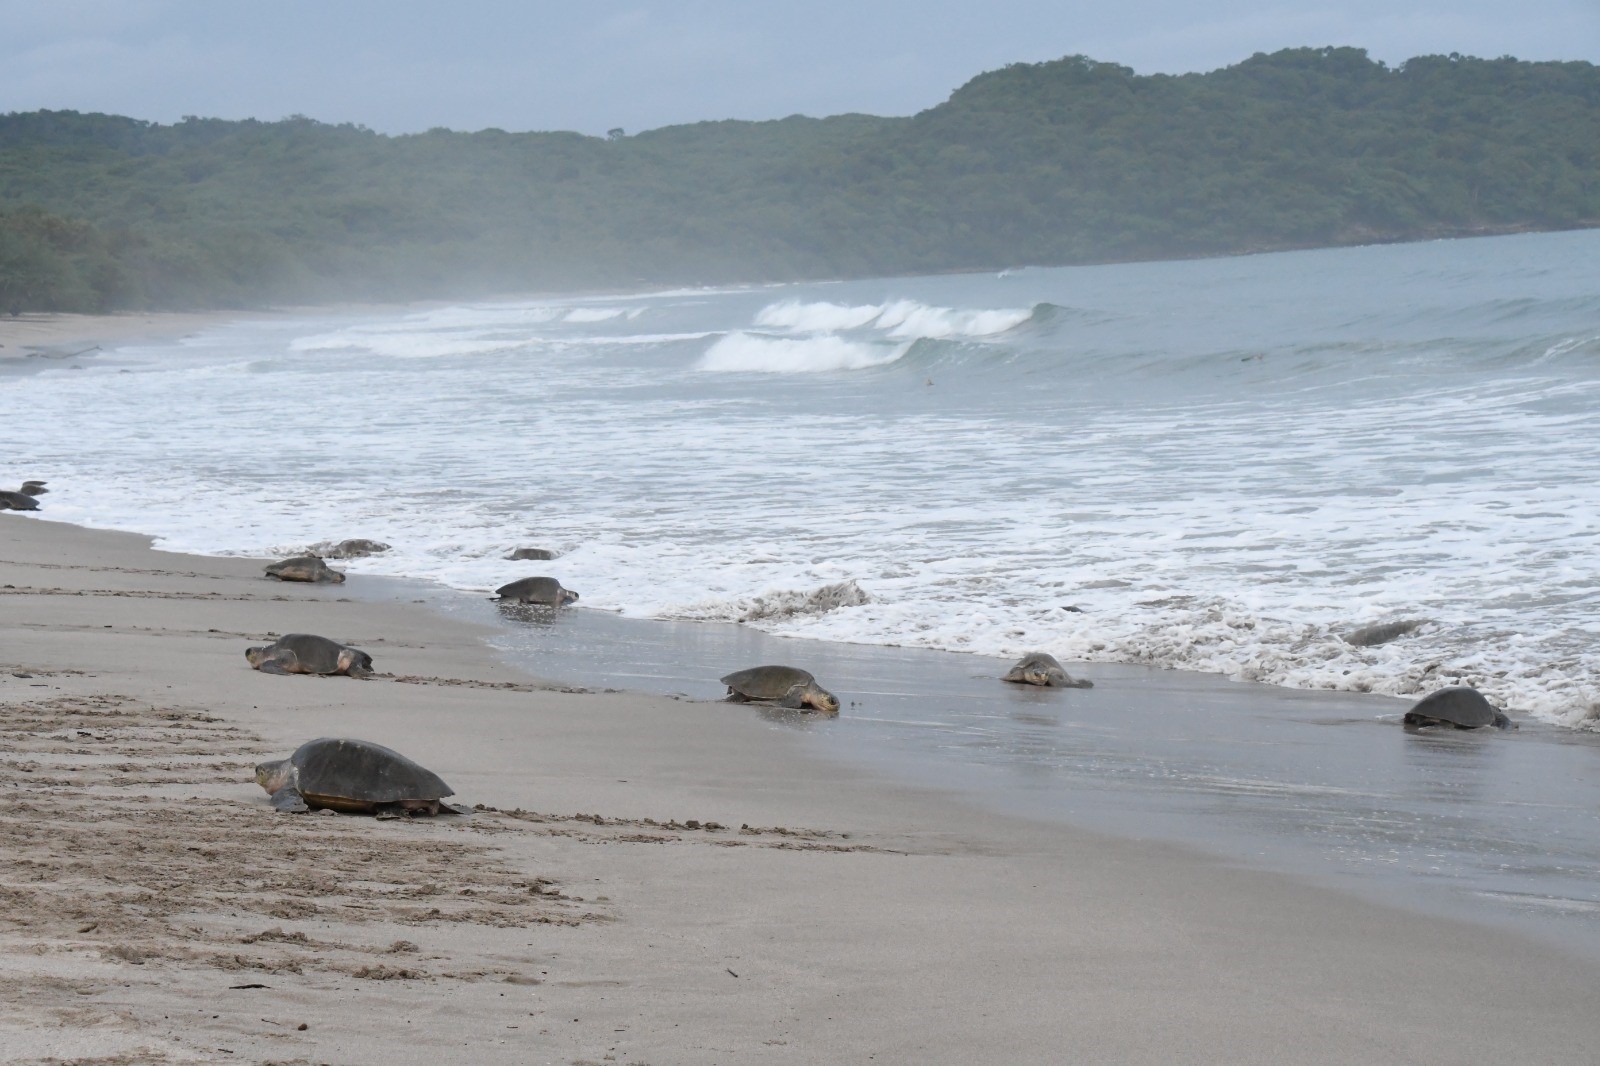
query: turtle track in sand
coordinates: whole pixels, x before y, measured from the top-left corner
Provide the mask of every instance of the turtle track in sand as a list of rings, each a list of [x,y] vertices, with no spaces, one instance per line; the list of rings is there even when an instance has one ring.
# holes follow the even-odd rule
[[[277,753],[251,732],[203,710],[83,692],[0,699],[0,888],[0,1042],[7,1062],[37,1066],[117,1066],[204,1061],[291,1063],[327,1062],[315,1039],[324,1024],[343,1029],[356,1016],[376,1027],[425,1020],[426,1004],[458,1002],[447,989],[479,989],[480,1009],[508,1031],[531,1021],[527,986],[570,986],[549,950],[584,928],[615,921],[604,895],[588,901],[551,878],[522,869],[552,844],[786,849],[805,852],[888,852],[829,830],[506,810],[480,804],[474,817],[391,821],[336,815],[284,816],[272,810],[253,780],[254,763]],[[359,991],[380,986],[408,990],[391,1007]]]
[[[384,823],[342,816],[285,817],[254,800],[253,765],[269,751],[255,735],[197,709],[159,706],[114,694],[6,701],[0,708],[0,884],[0,997],[0,1047],[40,1029],[118,1029],[135,1045],[158,1020],[120,1002],[123,987],[199,981],[213,991],[396,980],[429,982],[526,980],[525,967],[509,965],[505,956],[447,954],[426,946],[430,928],[533,929],[608,920],[610,915],[507,862],[492,841],[516,828],[509,819],[421,819]],[[110,1056],[50,1056],[6,1061],[164,1062],[166,1054],[148,1049]]]

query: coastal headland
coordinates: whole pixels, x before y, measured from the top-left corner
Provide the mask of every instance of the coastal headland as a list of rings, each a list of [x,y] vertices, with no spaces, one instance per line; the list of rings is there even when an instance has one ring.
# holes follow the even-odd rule
[[[478,629],[421,608],[353,601],[344,589],[283,585],[261,577],[261,562],[154,552],[144,537],[0,515],[0,774],[5,906],[0,932],[0,1041],[8,1062],[564,1063],[1226,1061],[1250,1063],[1585,1061],[1600,1036],[1589,993],[1600,966],[1513,933],[1395,910],[1178,849],[983,813],[958,799],[818,760],[749,708],[571,687],[518,673],[495,658]],[[252,765],[321,735],[365,737],[409,754],[443,776],[474,816],[380,822],[354,816],[276,814],[252,779]],[[244,647],[287,631],[321,632],[372,653],[377,679],[268,676],[248,669]]]

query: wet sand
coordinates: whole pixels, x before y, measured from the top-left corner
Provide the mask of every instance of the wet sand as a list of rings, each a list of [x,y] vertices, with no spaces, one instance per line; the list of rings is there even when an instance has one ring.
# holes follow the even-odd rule
[[[0,373],[66,366],[97,355],[103,350],[135,344],[174,341],[202,330],[246,318],[271,318],[276,312],[263,311],[244,316],[238,311],[212,311],[208,312],[147,312],[100,315],[29,313],[16,316],[0,315]]]
[[[508,667],[484,644],[494,631],[411,604],[360,601],[349,586],[314,588],[268,582],[257,563],[151,552],[145,539],[0,513],[0,838],[8,861],[0,870],[0,1045],[8,1062],[500,1063],[937,1062],[1565,1063],[1592,1059],[1600,1031],[1589,993],[1600,965],[1512,932],[1395,909],[1176,848],[986,812],[953,797],[819,757],[794,730],[743,707],[621,692],[571,692]],[[379,822],[352,816],[275,814],[249,776],[252,764],[327,734],[368,737],[415,756],[448,780],[476,816]],[[247,669],[243,647],[286,631],[320,632],[367,649],[384,675],[369,681],[263,675]]]

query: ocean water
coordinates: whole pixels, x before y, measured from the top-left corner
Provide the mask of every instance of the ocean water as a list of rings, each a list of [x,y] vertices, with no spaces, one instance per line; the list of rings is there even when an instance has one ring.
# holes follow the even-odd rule
[[[241,321],[174,344],[124,348],[6,382],[27,410],[0,423],[0,452],[12,477],[50,480],[49,517],[152,534],[168,550],[254,556],[357,535],[392,543],[392,553],[339,565],[354,573],[419,578],[474,591],[542,571],[582,593],[582,605],[637,618],[738,622],[772,634],[1006,656],[1041,648],[1068,662],[1159,666],[1281,686],[1407,696],[1468,682],[1514,712],[1565,727],[1588,728],[1600,713],[1600,481],[1600,230],[1191,261],[810,284],[605,294]],[[1341,636],[1363,624],[1426,618],[1416,633],[1379,648],[1353,648]],[[505,562],[518,545],[558,550],[555,562]]]

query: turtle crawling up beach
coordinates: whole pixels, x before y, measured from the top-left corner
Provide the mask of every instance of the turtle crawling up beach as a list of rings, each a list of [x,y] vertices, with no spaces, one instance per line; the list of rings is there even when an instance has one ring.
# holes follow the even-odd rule
[[[270,645],[246,648],[245,656],[254,669],[270,674],[290,674],[343,675],[359,678],[370,677],[373,673],[373,661],[368,653],[321,636],[310,634],[286,634]]]
[[[314,555],[296,556],[264,567],[265,575],[285,581],[320,583],[344,583],[346,574],[329,568],[322,558]]]
[[[1006,682],[1031,685],[1043,687],[1092,688],[1094,683],[1085,679],[1073,680],[1053,656],[1042,652],[1034,652],[1026,655],[1016,663],[1002,679]]]
[[[40,509],[38,503],[32,494],[7,490],[0,490],[0,510],[36,511]]]
[[[579,600],[579,593],[563,588],[556,578],[545,576],[534,576],[512,582],[497,589],[496,596],[500,601],[555,607],[565,606]]]
[[[1456,686],[1435,691],[1413,705],[1403,718],[1403,724],[1411,729],[1435,726],[1453,726],[1459,729],[1473,729],[1491,725],[1501,729],[1516,728],[1509,718],[1497,709],[1477,690],[1469,686]]]
[[[764,665],[732,673],[721,678],[721,682],[728,686],[728,700],[732,702],[772,702],[779,706],[792,709],[810,708],[827,715],[839,715],[840,701],[817,684],[812,674],[802,669],[780,665]]]
[[[256,781],[270,794],[273,807],[284,813],[300,813],[317,808],[356,813],[374,813],[380,820],[408,815],[450,813],[469,814],[471,809],[443,801],[454,792],[437,775],[391,749],[367,740],[320,738],[304,743],[289,758],[257,764]]]

